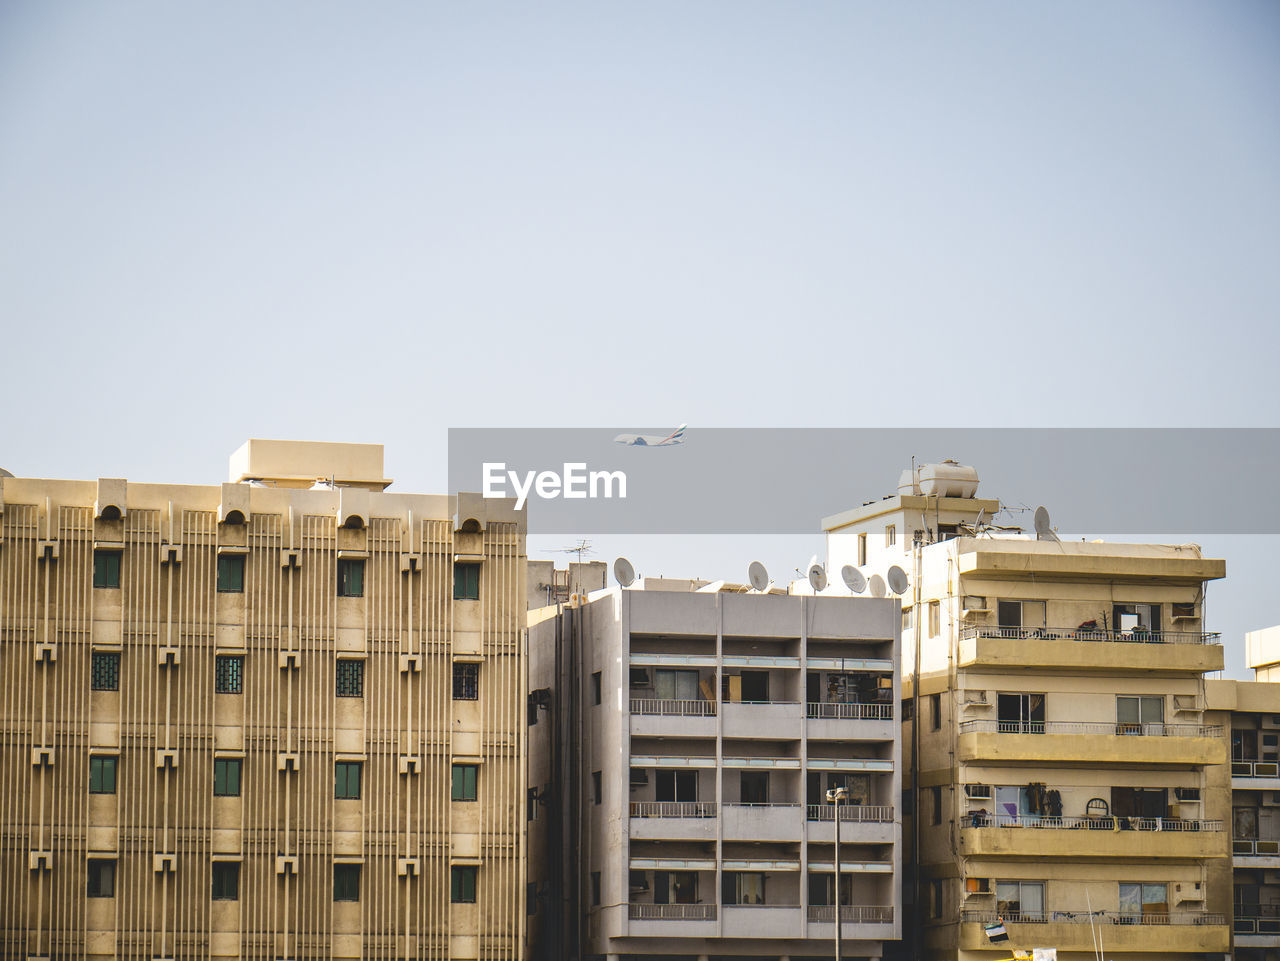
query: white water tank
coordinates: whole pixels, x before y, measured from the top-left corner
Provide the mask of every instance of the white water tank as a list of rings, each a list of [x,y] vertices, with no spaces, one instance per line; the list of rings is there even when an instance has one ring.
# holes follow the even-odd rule
[[[936,495],[942,497],[971,499],[976,497],[979,480],[976,468],[960,464],[954,460],[949,459],[937,464],[924,464],[916,468],[914,479],[910,469],[903,471],[899,481],[898,492],[905,495],[910,494]]]

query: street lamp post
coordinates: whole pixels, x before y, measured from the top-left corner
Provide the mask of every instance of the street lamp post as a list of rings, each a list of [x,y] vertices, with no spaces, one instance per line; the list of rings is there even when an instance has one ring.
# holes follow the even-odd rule
[[[835,961],[842,961],[841,947],[842,931],[840,884],[841,876],[840,847],[840,803],[847,800],[848,794],[844,785],[827,789],[826,800],[834,805],[834,893],[835,941]]]

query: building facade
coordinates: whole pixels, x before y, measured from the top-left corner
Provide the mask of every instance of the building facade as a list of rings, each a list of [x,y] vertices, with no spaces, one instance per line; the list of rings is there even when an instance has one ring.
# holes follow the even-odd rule
[[[1230,868],[1227,796],[1211,789],[1228,768],[1226,730],[1206,714],[1206,674],[1223,666],[1223,648],[1202,624],[1206,584],[1224,575],[1224,562],[1204,557],[1196,547],[1062,542],[1049,532],[1041,540],[988,526],[1001,505],[977,497],[977,472],[949,464],[931,465],[893,495],[826,520],[830,569],[855,566],[881,594],[891,564],[907,573],[903,610],[905,747],[913,776],[907,790],[914,873],[907,892],[913,914],[904,956],[951,961],[1008,957],[1012,949],[1055,948],[1063,961],[1094,959],[1100,942],[1106,959],[1221,959],[1229,949]]]
[[[732,585],[650,580],[577,598],[571,605],[530,614],[531,956],[540,961],[661,958],[830,958],[834,953],[838,900],[845,958],[880,957],[885,942],[900,938],[901,754],[896,706],[900,691],[897,601],[750,593]],[[847,794],[840,808],[838,862],[835,811],[825,792],[841,785]]]
[[[524,950],[524,695],[525,521],[508,500],[387,493],[380,446],[251,441],[233,457],[231,483],[203,486],[3,478],[0,482],[0,712],[5,722],[0,771],[0,954],[9,958],[426,958],[519,959]]]
[[[1247,634],[1248,663],[1254,670],[1255,681],[1212,680],[1209,684],[1209,703],[1214,721],[1230,732],[1231,766],[1218,777],[1214,788],[1229,806],[1231,832],[1233,957],[1238,961],[1280,961],[1280,682],[1280,627]]]

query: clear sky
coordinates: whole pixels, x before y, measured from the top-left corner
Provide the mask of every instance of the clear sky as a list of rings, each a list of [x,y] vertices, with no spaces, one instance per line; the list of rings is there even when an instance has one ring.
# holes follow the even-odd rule
[[[1280,4],[1260,2],[967,3],[747,2],[548,3],[74,2],[7,0],[0,7],[0,464],[21,474],[210,482],[224,475],[226,455],[250,435],[382,442],[401,489],[441,489],[448,426],[615,425],[620,429],[691,425],[1276,426],[1280,301]],[[1249,541],[1227,556],[1242,585],[1267,583],[1266,549]],[[1257,597],[1229,631],[1280,621]],[[671,574],[723,546],[656,557]]]

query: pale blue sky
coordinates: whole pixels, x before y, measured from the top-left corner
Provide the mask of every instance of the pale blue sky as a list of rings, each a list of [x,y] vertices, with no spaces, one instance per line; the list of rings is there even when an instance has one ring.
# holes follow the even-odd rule
[[[1177,425],[1275,425],[1280,256],[1280,6],[1273,2],[921,3],[168,3],[0,3],[0,403],[0,464],[22,474],[206,481],[222,477],[227,454],[249,435],[381,441],[402,489],[443,486],[446,427],[486,425]],[[1240,547],[1242,581],[1267,577],[1263,551]],[[1249,617],[1280,621],[1256,600]]]

